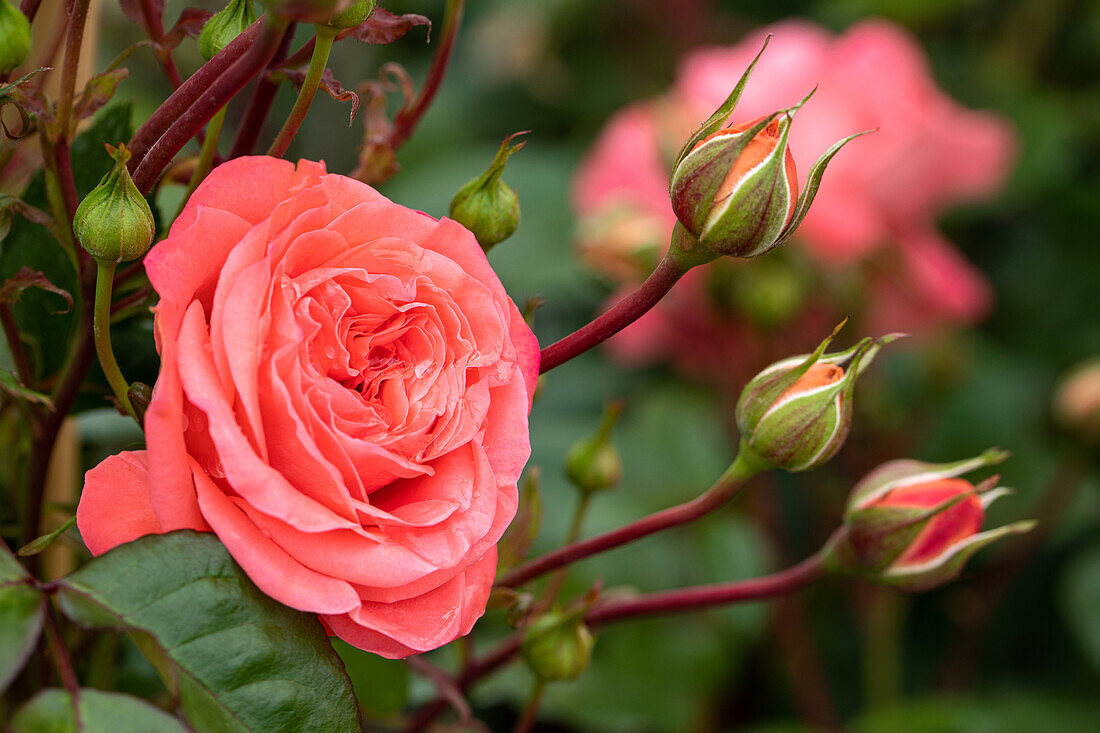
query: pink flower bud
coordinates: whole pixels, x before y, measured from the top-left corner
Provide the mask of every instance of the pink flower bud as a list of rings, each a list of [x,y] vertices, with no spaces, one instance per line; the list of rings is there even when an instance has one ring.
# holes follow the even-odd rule
[[[1084,442],[1092,444],[1100,444],[1100,359],[1095,359],[1078,366],[1062,381],[1055,393],[1053,408],[1055,418],[1062,427]]]
[[[958,576],[969,557],[986,545],[1005,535],[1027,532],[1034,522],[1019,522],[985,532],[981,531],[986,509],[994,500],[1009,493],[1009,489],[995,488],[999,477],[995,476],[976,485],[958,476],[975,469],[997,463],[1008,457],[1006,452],[994,449],[975,458],[948,464],[931,464],[910,460],[889,461],[870,473],[856,485],[849,499],[844,522],[844,533],[829,551],[829,566],[906,590],[920,591],[944,584]]]

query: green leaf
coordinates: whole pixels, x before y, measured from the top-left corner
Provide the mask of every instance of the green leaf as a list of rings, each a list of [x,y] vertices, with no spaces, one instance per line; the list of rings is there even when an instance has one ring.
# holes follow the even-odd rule
[[[323,730],[338,733],[359,730],[358,710],[350,681],[315,616],[291,610],[261,593],[236,564],[215,536],[207,533],[184,531],[148,536],[120,546],[87,564],[59,584],[58,600],[64,613],[82,626],[129,631],[163,677],[172,692],[179,695],[185,716],[197,730],[227,731]]]
[[[18,673],[36,646],[42,627],[45,609],[43,596],[31,583],[30,577],[4,544],[0,541],[0,693],[6,688]]]
[[[74,720],[72,698],[69,692],[61,689],[45,689],[19,709],[11,720],[10,733],[140,733],[183,733],[187,730],[176,718],[147,702],[124,694],[88,689],[79,690],[79,728]]]
[[[379,717],[389,716],[399,711],[406,702],[408,695],[409,678],[408,667],[404,661],[386,659],[356,648],[338,639],[332,639],[332,645],[343,661],[358,700],[365,711]]]
[[[1067,623],[1077,638],[1084,653],[1094,665],[1100,668],[1100,543],[1077,555],[1065,571],[1062,584],[1062,605]]]

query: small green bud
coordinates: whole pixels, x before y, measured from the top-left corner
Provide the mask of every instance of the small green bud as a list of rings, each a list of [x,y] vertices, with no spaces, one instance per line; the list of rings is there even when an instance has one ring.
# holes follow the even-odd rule
[[[449,209],[449,216],[473,232],[482,248],[487,252],[495,245],[511,236],[518,227],[520,220],[520,208],[516,192],[502,181],[501,177],[508,158],[524,146],[525,141],[510,147],[510,143],[517,135],[527,134],[522,132],[508,136],[502,143],[490,166],[484,173],[468,182],[460,189],[451,202]]]
[[[623,468],[621,456],[610,441],[610,433],[623,409],[622,402],[615,402],[606,410],[600,427],[594,435],[576,442],[567,451],[565,459],[565,471],[568,478],[582,493],[589,494],[613,487],[620,481]]]
[[[113,263],[135,260],[148,251],[155,233],[155,223],[149,204],[134,184],[126,165],[132,154],[121,144],[116,148],[106,144],[107,151],[116,162],[115,166],[81,202],[74,216],[74,233],[79,244],[98,262]]]
[[[210,18],[203,27],[198,40],[199,51],[206,60],[210,60],[242,32],[256,21],[257,17],[252,0],[230,0],[229,4],[222,10]]]
[[[850,428],[852,409],[851,400],[856,380],[871,362],[881,347],[902,335],[893,334],[874,339],[866,338],[847,351],[826,354],[825,349],[837,331],[823,341],[813,354],[792,357],[769,366],[746,385],[736,407],[736,419],[744,444],[768,462],[792,472],[804,471],[826,462],[840,449]]]
[[[373,14],[376,6],[376,0],[359,0],[346,9],[332,16],[325,24],[333,28],[344,29],[357,27]]]
[[[32,38],[30,24],[25,15],[9,0],[0,0],[0,74],[7,74],[24,63],[28,59]]]
[[[529,667],[540,680],[551,681],[574,679],[580,676],[587,668],[590,662],[594,639],[583,620],[583,612],[575,612],[568,615],[555,611],[539,617],[524,632],[521,648],[523,658]]]

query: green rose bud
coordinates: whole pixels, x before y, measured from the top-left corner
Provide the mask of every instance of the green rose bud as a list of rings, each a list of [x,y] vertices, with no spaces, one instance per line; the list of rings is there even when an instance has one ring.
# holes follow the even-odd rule
[[[7,74],[24,63],[28,59],[32,38],[30,24],[25,15],[9,0],[0,0],[0,74]]]
[[[869,365],[881,347],[901,336],[895,333],[876,339],[866,338],[847,351],[826,354],[825,349],[835,334],[835,330],[813,354],[793,357],[773,364],[757,375],[743,390],[736,407],[736,419],[744,444],[766,461],[792,472],[804,471],[826,462],[837,452],[847,436],[851,421],[851,400],[856,380]]]
[[[230,0],[229,4],[222,10],[210,18],[203,27],[198,40],[199,51],[206,60],[210,60],[242,32],[256,21],[257,17],[252,0]]]
[[[488,169],[482,174],[466,183],[450,202],[449,216],[467,228],[474,234],[482,248],[487,252],[495,245],[512,235],[518,227],[520,220],[520,208],[516,193],[500,179],[508,158],[524,146],[524,142],[510,147],[511,140],[524,133],[516,133],[504,139]]]
[[[844,530],[827,551],[826,566],[910,591],[920,591],[944,584],[958,576],[969,557],[983,547],[1004,536],[1029,531],[1035,522],[1019,522],[981,533],[985,512],[992,502],[1011,491],[997,487],[998,475],[974,485],[959,476],[965,473],[1001,462],[1008,456],[1008,452],[992,449],[977,457],[952,463],[933,464],[910,460],[899,460],[886,463],[871,472],[856,485],[848,500],[844,521]]]
[[[550,612],[536,619],[525,631],[521,645],[521,653],[528,666],[541,681],[552,681],[574,679],[580,676],[587,668],[590,662],[594,639],[583,621],[583,611],[566,614],[559,612]]]
[[[344,10],[332,16],[325,24],[333,28],[344,29],[357,27],[373,14],[376,6],[376,0],[359,0]]]
[[[567,451],[565,461],[565,471],[568,478],[582,493],[589,494],[613,487],[620,481],[623,468],[621,456],[610,441],[610,433],[622,411],[623,407],[621,401],[611,405],[605,412],[600,428],[593,436],[578,441]]]
[[[73,220],[74,233],[79,244],[96,260],[103,263],[114,263],[135,260],[148,251],[155,233],[155,223],[149,204],[134,184],[126,165],[131,153],[121,144],[116,148],[106,145],[107,151],[116,162],[115,166],[85,198],[78,207]]]

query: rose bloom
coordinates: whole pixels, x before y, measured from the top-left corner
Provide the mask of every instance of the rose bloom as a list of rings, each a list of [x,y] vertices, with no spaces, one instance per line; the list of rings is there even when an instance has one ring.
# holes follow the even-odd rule
[[[162,366],[145,419],[147,450],[113,455],[88,473],[77,515],[81,535],[94,555],[145,534],[185,529],[214,532],[260,590],[290,607],[317,614],[330,631],[359,648],[393,658],[433,649],[467,633],[483,611],[496,573],[496,544],[517,509],[517,481],[530,452],[527,419],[538,369],[538,345],[469,231],[450,219],[439,220],[390,202],[364,183],[325,172],[323,164],[255,157],[232,160],[215,169],[191,198],[166,239],[151,250],[144,264],[159,297],[155,325]]]
[[[723,101],[770,33],[774,35],[745,88],[732,121],[754,119],[793,104],[816,86],[816,94],[797,112],[788,143],[802,172],[835,141],[860,130],[878,129],[849,143],[830,163],[813,206],[794,238],[827,274],[862,277],[869,331],[926,330],[940,324],[980,320],[992,304],[988,283],[936,229],[936,218],[953,203],[991,196],[1007,177],[1016,141],[1010,124],[996,115],[962,108],[936,86],[921,47],[907,31],[884,20],[858,22],[838,37],[810,21],[790,20],[761,29],[734,46],[697,48],[683,59],[674,87],[663,98],[630,106],[611,118],[578,170],[573,189],[574,208],[581,218],[579,236],[582,254],[592,266],[631,290],[666,247],[675,219],[668,199],[669,163],[684,140]],[[664,308],[625,331],[616,344],[628,357],[655,356],[663,334],[693,331],[668,324],[693,319],[699,298],[675,292]],[[701,342],[695,334],[666,344],[665,352],[680,355]],[[746,337],[743,327],[731,326],[728,318],[709,319],[736,341]],[[722,337],[712,332],[708,342]]]

